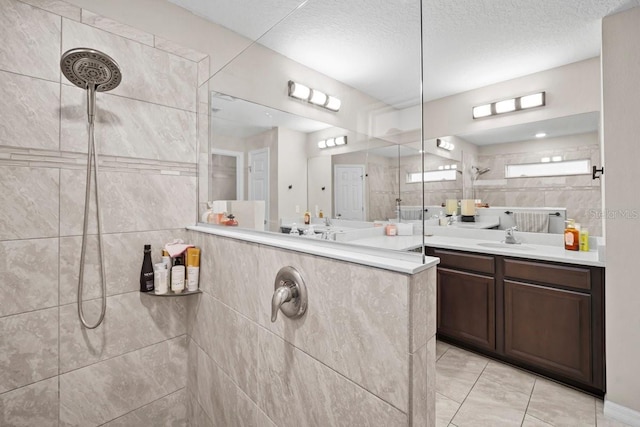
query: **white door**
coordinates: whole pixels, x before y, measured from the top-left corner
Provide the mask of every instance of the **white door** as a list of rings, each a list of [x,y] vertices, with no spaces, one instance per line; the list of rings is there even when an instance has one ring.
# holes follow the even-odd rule
[[[364,191],[364,166],[360,165],[334,165],[335,214],[336,218],[351,220],[358,220],[363,221],[365,218],[364,201],[363,197]]]
[[[248,187],[249,195],[249,200],[261,200],[265,201],[265,224],[268,224],[269,218],[269,148],[262,148],[264,149],[254,150],[249,152],[249,183]]]

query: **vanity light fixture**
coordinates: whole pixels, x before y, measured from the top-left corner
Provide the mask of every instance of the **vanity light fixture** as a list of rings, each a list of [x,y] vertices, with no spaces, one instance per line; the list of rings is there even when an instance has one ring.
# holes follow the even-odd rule
[[[552,162],[559,162],[563,160],[563,157],[561,156],[553,156],[551,159]]]
[[[547,136],[548,135],[544,132],[539,132],[535,134],[535,137],[538,138],[543,138]]]
[[[288,83],[288,95],[291,97],[302,100],[335,112],[339,111],[341,104],[341,100],[334,96],[329,95],[319,90],[311,88],[296,82],[290,80]]]
[[[440,148],[450,151],[452,151],[455,147],[456,146],[452,143],[439,138],[437,140],[436,138],[437,147]]]
[[[549,157],[542,157],[541,159],[541,163],[547,163],[551,161],[551,158]]]
[[[319,149],[332,148],[330,147],[342,146],[347,144],[347,136],[342,135],[344,136],[340,136],[333,138],[329,138],[325,140],[318,141],[317,145]]]
[[[540,92],[538,93],[532,94],[519,97],[506,99],[488,104],[477,106],[472,108],[472,115],[473,119],[477,119],[491,116],[534,108],[544,106],[546,105],[546,92]]]

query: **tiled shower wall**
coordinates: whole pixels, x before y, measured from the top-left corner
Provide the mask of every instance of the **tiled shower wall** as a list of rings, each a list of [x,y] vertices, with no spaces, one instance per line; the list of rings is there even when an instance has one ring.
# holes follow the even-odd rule
[[[0,257],[0,425],[54,426],[59,425],[160,425],[186,422],[187,298],[158,298],[137,292],[143,245],[150,242],[157,260],[162,243],[185,236],[184,225],[196,222],[196,163],[197,141],[196,90],[208,72],[208,57],[56,0],[1,0],[0,5]],[[92,47],[103,51],[119,62],[123,72],[123,83],[112,92],[98,94],[96,136],[100,162],[100,186],[108,299],[105,323],[93,331],[81,328],[76,313],[76,291],[81,240],[87,142],[85,91],[71,85],[59,72],[60,53],[75,47]],[[84,299],[85,312],[90,322],[96,320],[100,308],[96,229],[94,220],[90,225]]]
[[[201,233],[193,231],[188,238],[202,248],[200,285],[203,292],[189,308],[189,369],[187,385],[192,426],[269,426],[273,427],[326,426],[435,426],[435,385],[436,267],[411,276],[389,271]],[[301,319],[289,319],[280,312],[275,323],[270,321],[274,281],[279,268],[291,265],[300,272],[308,290],[308,310]]]

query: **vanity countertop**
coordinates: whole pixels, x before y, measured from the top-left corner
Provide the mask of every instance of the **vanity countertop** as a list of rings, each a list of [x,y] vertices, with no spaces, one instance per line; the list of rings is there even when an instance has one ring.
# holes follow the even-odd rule
[[[451,236],[447,235],[425,235],[425,246],[443,249],[449,249],[488,254],[564,263],[589,266],[605,267],[605,262],[600,260],[597,249],[586,252],[566,251],[562,245],[550,245],[535,243],[528,243],[509,245],[502,243],[498,240],[492,240],[484,238]],[[413,250],[422,246],[422,235],[412,236],[380,236],[354,240],[348,242],[352,244],[398,250]]]

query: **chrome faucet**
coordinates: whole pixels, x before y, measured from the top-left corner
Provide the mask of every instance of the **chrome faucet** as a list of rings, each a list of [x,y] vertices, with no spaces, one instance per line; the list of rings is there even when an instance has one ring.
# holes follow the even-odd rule
[[[331,221],[330,217],[326,216],[328,217],[325,217],[325,226],[329,227],[330,226],[332,225],[332,221]]]
[[[517,229],[516,225],[507,229],[506,230],[505,238],[504,243],[507,244],[519,244],[520,242],[516,240],[514,233]]]

